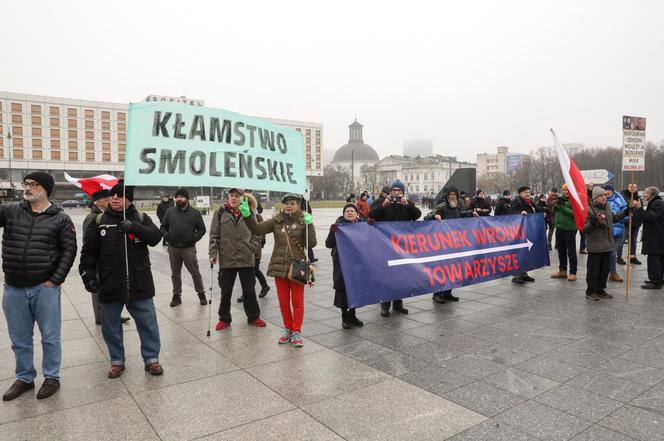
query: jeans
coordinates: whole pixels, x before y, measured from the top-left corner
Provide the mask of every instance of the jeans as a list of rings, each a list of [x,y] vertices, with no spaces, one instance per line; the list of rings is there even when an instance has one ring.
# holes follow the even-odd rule
[[[260,318],[260,308],[256,299],[254,267],[245,267],[243,268],[234,268],[220,269],[219,274],[219,283],[221,290],[221,300],[218,312],[219,320],[229,323],[232,323],[231,310],[231,299],[236,276],[239,275],[242,291],[244,310],[248,320],[250,322]]]
[[[614,248],[611,252],[610,257],[610,273],[617,273],[617,258],[622,256],[622,250],[624,242],[624,235],[620,236],[614,236]]]
[[[42,370],[45,378],[60,379],[59,373],[61,362],[61,287],[57,286],[50,288],[43,284],[30,287],[22,288],[5,285],[2,306],[8,326],[8,331],[16,361],[16,378],[26,383],[32,383],[36,377],[33,355],[34,350],[33,341],[34,325],[36,321],[40,329],[43,355]]]
[[[638,234],[640,227],[633,227],[632,229],[631,236],[630,251],[630,255],[635,258],[636,257],[637,249]]]
[[[174,296],[180,296],[182,292],[182,284],[181,273],[183,264],[191,275],[197,294],[205,294],[204,283],[199,269],[196,247],[180,248],[169,246],[168,251],[171,270],[171,276]]]
[[[575,240],[576,236],[576,230],[564,230],[558,229],[555,231],[556,239],[556,247],[558,251],[559,263],[559,271],[567,271],[567,264],[569,258],[569,264],[570,274],[577,274],[577,263],[576,244]]]
[[[141,343],[141,353],[145,365],[159,361],[160,345],[160,337],[156,313],[152,298],[144,299],[129,300],[126,304],[127,310],[134,319]],[[118,302],[114,303],[101,303],[102,313],[102,334],[108,348],[112,365],[124,365],[125,355],[123,340],[123,327],[121,321],[121,313],[125,305],[124,303]]]

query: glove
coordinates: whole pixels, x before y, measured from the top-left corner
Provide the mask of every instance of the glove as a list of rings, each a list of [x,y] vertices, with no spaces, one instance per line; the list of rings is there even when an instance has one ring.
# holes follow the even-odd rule
[[[131,233],[135,232],[135,225],[129,220],[123,220],[119,225],[119,231],[123,233]]]
[[[85,290],[91,293],[97,293],[98,291],[98,286],[97,282],[95,278],[87,277],[84,274],[83,279]]]
[[[369,218],[367,221],[367,224],[372,225],[376,224],[375,223],[375,220],[373,218]]]
[[[305,213],[304,216],[304,223],[308,225],[312,224],[313,222],[313,218],[312,214],[308,213]]]
[[[251,215],[251,211],[249,205],[248,199],[245,197],[243,197],[239,207],[240,212],[244,219],[245,218],[249,218]]]
[[[330,232],[335,233],[337,232],[338,228],[336,224],[332,224],[330,227]]]

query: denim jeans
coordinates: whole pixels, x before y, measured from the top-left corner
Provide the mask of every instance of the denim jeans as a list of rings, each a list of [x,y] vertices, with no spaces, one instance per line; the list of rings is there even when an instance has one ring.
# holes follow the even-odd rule
[[[127,310],[135,322],[141,343],[141,353],[145,365],[159,361],[160,343],[160,337],[155,308],[152,297],[147,299],[131,300],[126,303]],[[102,334],[109,351],[110,360],[112,365],[124,365],[125,355],[123,340],[123,327],[121,321],[121,313],[125,305],[124,303],[101,303],[102,315]]]
[[[33,339],[34,325],[36,321],[41,333],[42,349],[43,354],[42,369],[45,378],[60,379],[59,371],[61,364],[61,292],[60,285],[50,288],[43,284],[26,288],[22,288],[5,285],[2,306],[8,326],[8,331],[16,361],[16,378],[26,383],[34,382],[37,373],[34,366],[33,351],[34,353]]]
[[[614,248],[611,252],[610,257],[610,273],[617,273],[617,258],[622,256],[622,250],[625,240],[623,235],[621,236],[614,236]]]

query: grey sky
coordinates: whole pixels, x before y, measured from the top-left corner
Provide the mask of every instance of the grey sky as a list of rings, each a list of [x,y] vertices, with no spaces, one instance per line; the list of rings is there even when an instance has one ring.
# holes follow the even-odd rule
[[[139,101],[149,94],[180,95],[206,100],[207,105],[249,114],[321,122],[325,125],[325,149],[335,149],[348,141],[347,126],[356,114],[365,127],[364,139],[382,155],[400,154],[404,138],[421,137],[434,139],[434,151],[474,161],[476,152],[493,151],[498,144],[523,153],[552,142],[547,128],[554,126],[562,142],[580,142],[591,146],[621,145],[621,115],[647,116],[647,139],[658,142],[664,138],[664,1],[470,1],[466,2],[274,1],[112,1],[4,1],[0,33],[3,43],[0,90],[118,102]]]

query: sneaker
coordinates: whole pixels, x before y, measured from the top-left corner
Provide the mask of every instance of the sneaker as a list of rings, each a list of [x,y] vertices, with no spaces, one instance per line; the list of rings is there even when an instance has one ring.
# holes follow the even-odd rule
[[[145,371],[147,371],[150,375],[157,376],[162,375],[164,371],[159,362],[154,362],[145,366]]]
[[[17,379],[8,390],[4,393],[2,397],[3,401],[10,401],[18,397],[24,393],[30,390],[34,389],[35,386],[34,382],[26,383],[22,381]]]
[[[181,296],[179,295],[173,295],[170,305],[171,307],[175,307],[181,305],[182,301],[181,300]]]
[[[636,265],[640,265],[643,263],[637,259],[638,258],[634,257],[630,259],[630,263]]]
[[[615,282],[621,283],[623,282],[623,278],[617,273],[610,273],[608,280]]]
[[[258,327],[266,327],[266,322],[263,320],[259,318],[249,322],[249,324]]]
[[[568,277],[567,271],[559,271],[555,273],[553,273],[550,277],[553,279],[564,279]]]
[[[291,345],[294,347],[298,348],[303,346],[303,341],[299,332],[293,332],[291,338]]]
[[[621,257],[618,257],[616,261],[618,265],[619,264],[622,265],[626,265],[626,261]]]
[[[613,297],[613,296],[609,294],[604,291],[599,292],[601,293],[597,293],[597,297],[598,297],[601,299],[612,299]]]
[[[600,300],[600,298],[597,293],[586,293],[585,297],[590,300],[592,300],[596,301]]]
[[[283,331],[281,336],[279,337],[278,342],[280,344],[286,344],[291,341],[291,336],[292,334],[290,330],[285,328]]]
[[[219,320],[215,327],[216,330],[222,330],[230,327],[232,323]]]
[[[60,381],[56,379],[50,378],[46,378],[43,383],[37,394],[37,399],[44,399],[49,397],[56,393],[60,388]]]
[[[567,279],[569,282],[573,282],[577,281],[577,278],[576,274],[570,274],[567,278]]]
[[[123,373],[125,369],[125,365],[123,364],[121,365],[112,365],[108,373],[108,378],[113,379],[120,377]]]
[[[208,304],[207,299],[205,295],[206,294],[198,294],[199,302],[200,305],[206,305]]]
[[[266,286],[261,289],[261,290],[258,297],[260,298],[264,298],[267,294],[269,292],[270,288],[269,286]]]

